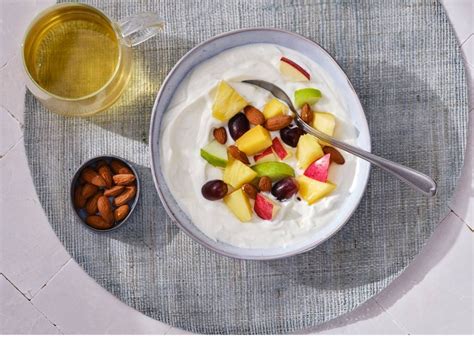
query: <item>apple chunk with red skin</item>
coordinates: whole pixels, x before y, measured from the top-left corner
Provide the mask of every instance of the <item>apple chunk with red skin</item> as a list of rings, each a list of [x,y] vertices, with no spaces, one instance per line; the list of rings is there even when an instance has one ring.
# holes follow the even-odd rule
[[[315,180],[322,181],[320,182],[325,182],[327,181],[330,162],[330,154],[328,153],[308,166],[309,167],[305,170],[304,175]]]
[[[288,80],[296,82],[300,82],[309,81],[311,78],[309,73],[303,68],[299,65],[293,61],[285,57],[281,57],[280,61],[280,65],[279,67],[280,71]]]
[[[278,137],[274,137],[272,141],[272,146],[273,150],[281,160],[283,160],[289,157],[290,154],[289,153],[285,148]]]
[[[261,153],[254,156],[255,163],[256,162],[260,162],[258,163],[264,162],[277,161],[277,159],[272,149],[272,147],[269,147]]]
[[[254,210],[257,215],[264,220],[273,220],[275,217],[280,207],[274,202],[268,198],[263,195],[262,193],[258,193],[256,197],[254,206]]]

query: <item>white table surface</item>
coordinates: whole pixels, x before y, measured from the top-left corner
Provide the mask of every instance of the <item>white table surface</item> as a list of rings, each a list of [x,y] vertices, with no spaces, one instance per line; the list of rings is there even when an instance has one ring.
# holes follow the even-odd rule
[[[149,318],[124,304],[101,287],[80,268],[62,246],[48,222],[35,191],[24,151],[23,132],[24,83],[22,83],[19,45],[26,27],[37,12],[55,2],[52,0],[0,0],[0,80],[1,86],[0,105],[0,334],[182,334],[186,332]],[[351,312],[305,333],[346,334],[474,334],[473,314],[474,274],[473,259],[474,239],[473,235],[474,181],[472,174],[473,141],[474,87],[472,80],[474,73],[474,0],[443,0],[443,4],[454,27],[463,52],[469,77],[470,117],[468,149],[462,175],[455,195],[450,205],[452,211],[440,224],[426,246],[400,277],[378,295]]]

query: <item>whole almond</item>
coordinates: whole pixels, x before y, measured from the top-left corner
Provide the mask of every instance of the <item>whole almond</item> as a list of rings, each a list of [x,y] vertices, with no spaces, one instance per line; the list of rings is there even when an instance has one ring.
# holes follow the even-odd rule
[[[117,185],[121,185],[123,186],[128,185],[135,181],[135,176],[132,174],[118,174],[111,177],[113,178],[113,182]]]
[[[133,174],[133,172],[123,163],[117,160],[112,160],[110,164],[110,165],[112,169],[115,174]]]
[[[93,196],[87,200],[87,202],[85,206],[86,211],[88,215],[94,215],[97,213],[98,209],[98,200],[102,195],[102,193],[100,191]]]
[[[258,192],[257,188],[253,185],[249,183],[247,183],[242,186],[243,191],[246,193],[249,198],[254,199],[255,199]]]
[[[221,144],[225,144],[227,140],[227,135],[226,131],[224,127],[219,127],[221,128],[214,128],[213,131],[213,135],[217,142],[218,142]]]
[[[83,197],[82,193],[82,189],[84,189],[80,186],[77,186],[74,192],[74,206],[79,209],[84,208],[87,199]]]
[[[263,176],[259,179],[258,186],[259,190],[264,192],[268,192],[271,191],[272,187],[272,183],[271,179],[267,176]]]
[[[303,121],[308,124],[311,126],[314,118],[314,114],[309,104],[307,103],[305,103],[302,108],[301,111],[300,115]]]
[[[109,228],[113,225],[110,223],[109,223],[102,218],[101,216],[95,215],[90,215],[92,216],[88,216],[85,221],[88,225],[96,229],[99,229],[104,230]]]
[[[126,204],[119,207],[114,210],[114,217],[116,222],[119,222],[123,220],[128,214],[130,209],[128,205]]]
[[[336,149],[332,147],[328,146],[324,146],[326,147],[323,147],[323,152],[326,154],[330,154],[330,160],[335,163],[341,165],[345,163],[345,160],[341,153]]]
[[[112,172],[109,166],[105,164],[99,167],[98,170],[99,175],[104,179],[107,188],[111,188],[113,184],[112,173]]]
[[[227,150],[229,155],[233,157],[235,159],[240,161],[245,164],[250,164],[250,163],[246,154],[239,150],[237,146],[233,145],[230,145]]]
[[[113,187],[104,191],[104,196],[109,197],[114,197],[118,195],[123,192],[125,188],[126,187],[117,185],[118,186],[113,186]]]
[[[244,113],[250,123],[254,125],[263,125],[265,121],[265,117],[261,111],[254,107],[249,105],[244,108]]]
[[[98,187],[89,183],[86,183],[82,188],[82,197],[86,199],[87,199],[97,193],[98,189]]]
[[[81,177],[87,182],[93,185],[100,187],[104,187],[106,186],[106,182],[104,180],[97,172],[90,168],[84,168],[81,174]]]
[[[292,116],[280,115],[282,116],[275,116],[266,120],[264,126],[267,130],[272,131],[277,131],[282,129],[286,127],[292,122],[293,118]]]
[[[121,206],[127,203],[135,197],[136,193],[136,186],[126,186],[124,192],[116,197],[115,197],[114,201],[114,205],[117,207]]]
[[[113,224],[114,220],[114,216],[112,206],[108,198],[109,197],[101,196],[98,199],[97,204],[97,208],[99,213],[105,221],[111,224]]]

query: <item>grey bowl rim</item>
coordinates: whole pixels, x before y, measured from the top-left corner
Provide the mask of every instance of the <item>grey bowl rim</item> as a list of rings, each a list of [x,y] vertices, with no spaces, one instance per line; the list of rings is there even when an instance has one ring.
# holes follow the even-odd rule
[[[259,27],[252,27],[229,31],[212,37],[196,45],[183,55],[174,65],[168,73],[162,83],[155,99],[151,114],[149,134],[149,143],[150,147],[149,154],[151,164],[150,165],[153,181],[161,202],[168,215],[179,227],[188,236],[206,249],[223,256],[234,259],[243,260],[255,260],[259,261],[276,260],[290,257],[307,252],[315,248],[330,239],[338,233],[351,218],[359,206],[362,199],[366,192],[371,170],[370,162],[367,166],[367,168],[363,191],[355,202],[353,209],[341,224],[327,237],[301,247],[297,250],[283,254],[271,255],[242,255],[226,251],[215,247],[197,237],[194,232],[186,228],[181,222],[168,205],[159,183],[153,158],[154,138],[153,124],[157,116],[156,108],[167,85],[170,78],[185,59],[197,50],[207,45],[213,41],[232,35],[247,32],[253,32],[266,31],[286,34],[307,42],[316,46],[326,54],[341,71],[344,75],[350,88],[356,97],[357,103],[364,116],[368,142],[365,150],[371,152],[371,137],[366,115],[358,94],[345,71],[333,56],[324,48],[316,42],[302,35],[286,30],[273,28]]]
[[[76,170],[71,180],[70,185],[70,205],[76,218],[80,221],[80,223],[88,229],[96,233],[106,233],[116,231],[126,223],[136,208],[139,199],[140,193],[140,178],[136,170],[133,166],[131,162],[125,159],[115,155],[100,155],[88,159],[81,164]],[[134,201],[131,206],[130,210],[126,218],[112,228],[103,230],[92,227],[87,224],[80,216],[77,209],[74,205],[74,193],[76,184],[83,169],[98,161],[99,161],[105,158],[116,159],[124,163],[131,169],[135,176],[136,181],[137,189],[136,195]]]

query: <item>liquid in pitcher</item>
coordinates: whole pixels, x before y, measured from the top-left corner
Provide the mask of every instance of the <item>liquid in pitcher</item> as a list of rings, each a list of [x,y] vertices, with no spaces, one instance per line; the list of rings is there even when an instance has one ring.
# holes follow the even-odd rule
[[[40,87],[57,96],[69,99],[78,99],[94,93],[101,89],[112,78],[119,63],[120,52],[119,43],[115,33],[110,23],[100,15],[86,8],[77,8],[72,11],[68,8],[60,9],[41,19],[32,29],[25,43],[25,64],[31,76]]]

